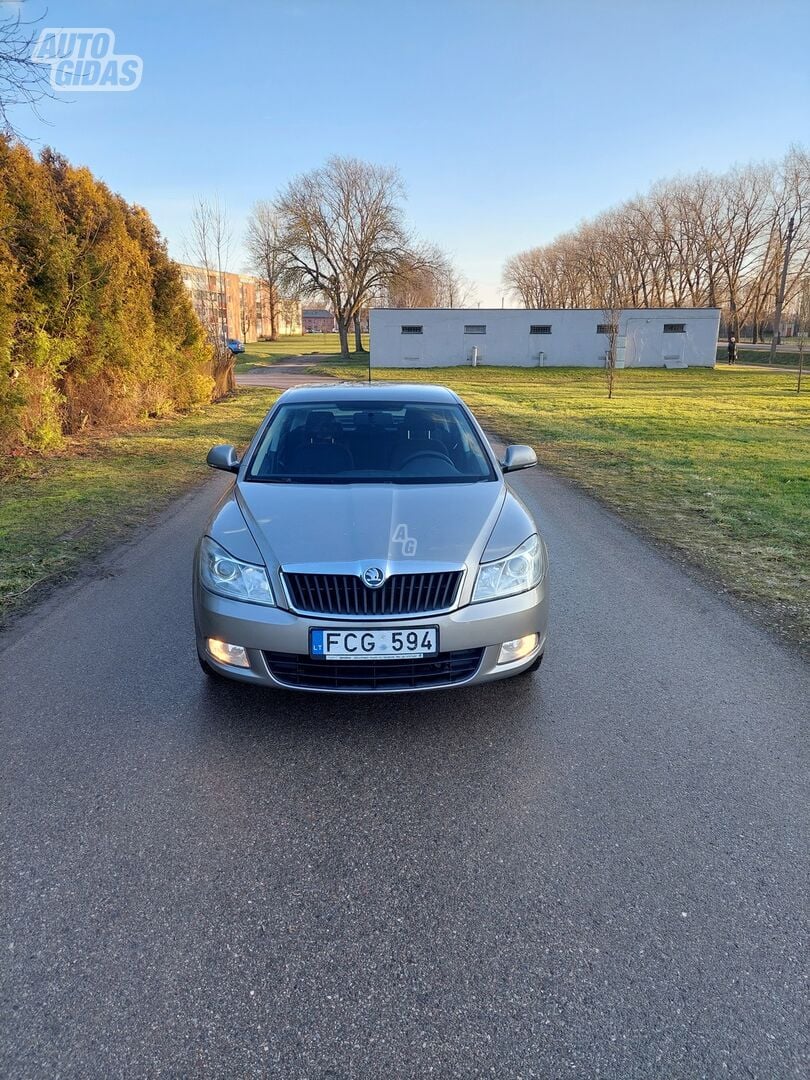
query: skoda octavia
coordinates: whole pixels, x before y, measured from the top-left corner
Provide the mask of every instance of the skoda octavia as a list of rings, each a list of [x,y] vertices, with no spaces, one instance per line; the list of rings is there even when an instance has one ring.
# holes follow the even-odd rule
[[[269,686],[328,692],[399,692],[477,684],[537,669],[545,648],[548,604],[546,547],[529,512],[504,480],[504,474],[537,464],[534,450],[511,445],[500,462],[468,408],[452,390],[437,386],[337,384],[288,390],[275,403],[240,461],[232,446],[216,446],[208,455],[209,466],[235,473],[236,479],[217,506],[195,553],[194,606],[198,655],[205,674]]]

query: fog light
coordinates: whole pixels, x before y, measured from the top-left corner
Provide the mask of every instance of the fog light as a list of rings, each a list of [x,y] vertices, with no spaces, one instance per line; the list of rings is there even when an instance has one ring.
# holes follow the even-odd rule
[[[522,659],[534,651],[537,646],[538,640],[538,634],[532,634],[521,638],[508,641],[503,643],[499,654],[498,663],[501,664],[512,662]]]
[[[207,647],[210,655],[220,663],[243,668],[249,668],[250,664],[246,651],[242,646],[232,644],[216,639],[207,639]]]

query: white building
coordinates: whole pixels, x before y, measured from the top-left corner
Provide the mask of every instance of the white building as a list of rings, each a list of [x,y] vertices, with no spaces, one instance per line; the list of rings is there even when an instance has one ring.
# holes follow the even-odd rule
[[[375,309],[371,310],[371,362],[373,367],[424,367],[478,364],[527,366],[604,366],[608,343],[603,310],[577,309]],[[620,313],[617,343],[617,367],[659,367],[714,366],[720,317],[719,309],[672,309],[625,309]]]

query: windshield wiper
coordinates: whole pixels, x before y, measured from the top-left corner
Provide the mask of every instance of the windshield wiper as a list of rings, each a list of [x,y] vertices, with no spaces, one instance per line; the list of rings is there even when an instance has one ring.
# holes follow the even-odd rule
[[[353,478],[333,477],[290,476],[276,477],[249,476],[245,479],[249,482],[254,482],[272,484],[307,484],[311,485],[322,484],[343,484],[355,482]]]
[[[462,475],[447,477],[416,477],[389,475],[372,477],[336,476],[329,477],[325,476],[312,477],[296,476],[274,477],[250,476],[246,477],[247,482],[271,484],[325,485],[330,484],[369,484],[383,486],[390,484],[405,485],[442,485],[479,483],[495,480],[494,476],[466,476]]]

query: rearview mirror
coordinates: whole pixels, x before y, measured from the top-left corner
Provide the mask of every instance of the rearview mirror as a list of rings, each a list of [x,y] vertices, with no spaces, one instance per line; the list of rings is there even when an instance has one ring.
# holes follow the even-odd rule
[[[507,447],[504,458],[500,465],[504,473],[525,469],[537,465],[537,457],[535,452],[530,446],[517,444]]]
[[[234,473],[238,472],[240,464],[234,445],[226,444],[214,446],[209,452],[206,459],[208,466],[217,469]]]

